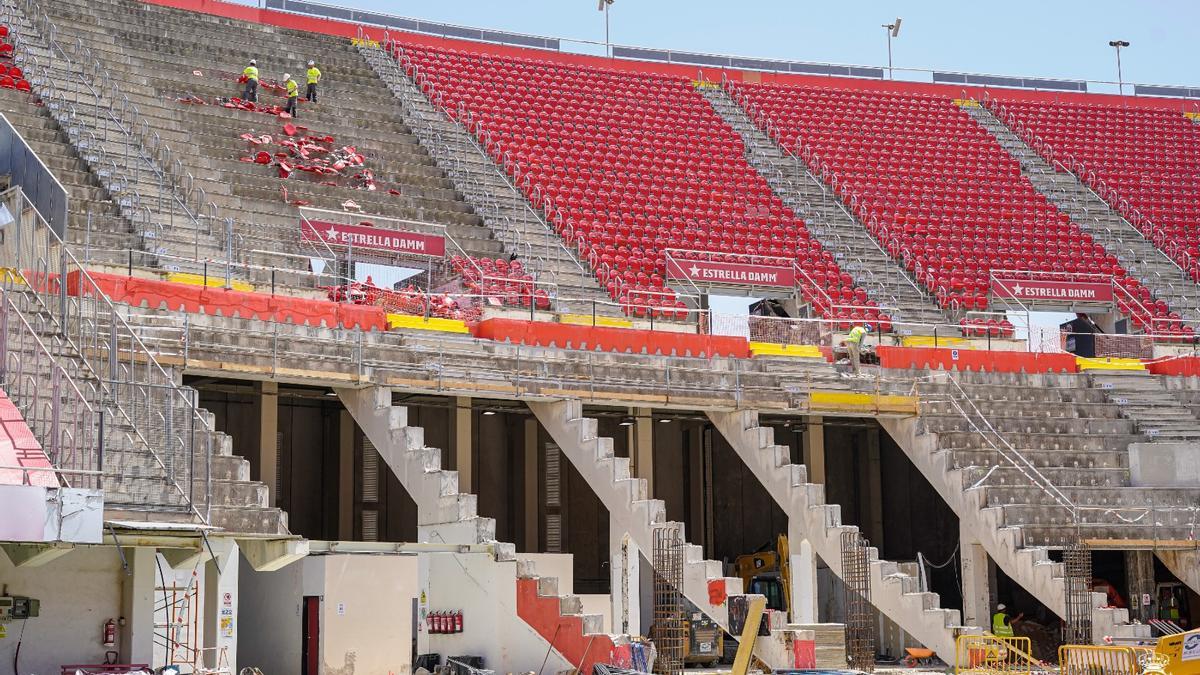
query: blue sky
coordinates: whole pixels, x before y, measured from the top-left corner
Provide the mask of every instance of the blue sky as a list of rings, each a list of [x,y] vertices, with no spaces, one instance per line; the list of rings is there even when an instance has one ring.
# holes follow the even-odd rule
[[[1125,82],[1200,85],[1200,74],[1195,73],[1196,36],[1200,34],[1200,2],[1189,0],[1023,0],[935,2],[864,0],[851,1],[771,0],[617,0],[610,11],[613,43],[808,61],[884,65],[887,59],[885,32],[880,26],[900,15],[904,19],[900,36],[893,43],[895,66],[971,72],[1115,81],[1115,57],[1108,40],[1125,39],[1133,44],[1121,53]],[[604,22],[595,0],[403,0],[322,0],[330,4],[346,5],[435,21],[603,42]]]

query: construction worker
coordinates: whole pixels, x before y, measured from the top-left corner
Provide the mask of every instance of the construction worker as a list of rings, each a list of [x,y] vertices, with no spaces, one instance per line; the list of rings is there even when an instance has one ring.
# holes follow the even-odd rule
[[[293,119],[297,119],[298,84],[291,78],[290,74],[284,74],[287,98],[287,103],[285,108],[285,112],[289,113]]]
[[[1002,603],[997,605],[996,612],[992,618],[992,634],[997,637],[1006,638],[1014,637],[1013,624],[1023,618],[1023,613],[1014,618],[1008,616],[1006,605]]]
[[[309,60],[307,64],[308,67],[306,73],[307,84],[306,93],[306,100],[312,103],[317,103],[317,85],[321,78],[321,71],[315,65],[315,61]]]
[[[856,375],[860,373],[861,343],[864,337],[873,331],[873,326],[869,324],[854,326],[845,340],[849,358],[853,372]]]
[[[251,58],[248,66],[243,70],[243,77],[245,80],[245,88],[243,94],[242,99],[246,101],[257,102],[257,96],[259,81],[259,72],[256,60]]]

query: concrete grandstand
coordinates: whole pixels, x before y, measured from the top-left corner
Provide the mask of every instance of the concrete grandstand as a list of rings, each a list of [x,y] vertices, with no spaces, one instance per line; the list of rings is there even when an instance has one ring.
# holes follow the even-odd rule
[[[0,4],[1,169],[0,572],[0,639],[0,658],[27,673],[178,664],[182,672],[389,673],[445,664],[498,672],[707,667],[729,670],[743,645],[761,670],[871,667],[929,649],[946,665],[983,673],[970,641],[988,638],[999,603],[1022,615],[1008,666],[1055,661],[1061,643],[1139,645],[1199,620],[1200,382],[1196,99],[1038,90],[1015,80],[916,83],[882,80],[882,69],[815,72],[781,62],[665,63],[634,49],[606,58],[561,52],[548,42],[490,31],[432,35],[413,21],[288,0],[264,9],[206,0],[7,0]],[[323,70],[322,101],[281,116],[280,76],[312,58]],[[239,75],[252,58],[264,74],[258,102],[241,101]],[[861,368],[845,348],[850,330],[868,325]],[[1078,316],[1046,334],[1034,319],[1044,311]],[[742,562],[772,550],[777,568],[744,573]],[[748,314],[721,310],[728,297],[755,303]]]

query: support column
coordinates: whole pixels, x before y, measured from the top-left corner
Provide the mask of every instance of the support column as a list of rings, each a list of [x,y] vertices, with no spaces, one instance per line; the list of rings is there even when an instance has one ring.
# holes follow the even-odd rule
[[[860,501],[864,534],[868,537],[872,545],[881,551],[884,549],[884,539],[881,466],[879,427],[867,429],[865,436],[864,460],[861,464],[863,474],[860,483],[863,487]]]
[[[816,624],[818,615],[818,590],[817,559],[810,541],[802,537],[801,523],[789,524],[788,541],[791,584],[791,623],[804,624]]]
[[[1156,593],[1154,555],[1153,551],[1147,550],[1131,550],[1124,553],[1127,584],[1128,585],[1129,609],[1130,618],[1139,620],[1145,624],[1149,618],[1154,618],[1155,604],[1157,600]],[[1150,598],[1150,604],[1144,604],[1143,598],[1147,594]]]
[[[806,466],[809,483],[824,484],[826,477],[825,450],[823,419],[821,416],[813,416],[808,418],[808,422],[804,429],[804,453],[803,462]]]
[[[524,530],[523,552],[540,552],[539,509],[540,464],[539,457],[539,424],[536,418],[531,416],[525,419],[524,426],[523,472],[524,482],[523,508]]]
[[[152,548],[124,548],[124,554],[128,568],[122,580],[121,611],[120,618],[124,624],[118,626],[120,657],[125,663],[137,663],[152,664],[154,648],[154,604],[156,564],[156,550]]]
[[[989,558],[983,547],[974,535],[969,532],[965,526],[960,525],[960,552],[962,579],[963,611],[963,624],[967,626],[977,626],[989,631],[991,626],[990,618],[992,609]]]
[[[634,408],[633,412],[635,424],[632,428],[632,440],[630,453],[633,473],[635,477],[646,479],[647,484],[647,498],[653,499],[655,495],[654,482],[653,437],[653,429],[652,408]]]
[[[612,621],[611,632],[618,634],[642,635],[641,624],[641,575],[640,552],[637,546],[615,520],[610,518],[610,534],[609,549],[610,553]]]
[[[454,402],[454,409],[451,418],[451,450],[454,456],[454,467],[458,474],[460,491],[464,493],[474,493],[473,481],[474,457],[474,451],[472,421],[472,399],[468,397],[455,397]]]
[[[228,668],[229,672],[237,672],[237,656],[239,551],[238,544],[233,539],[214,539],[210,541],[215,557],[206,561],[204,569],[204,630],[205,664],[212,668]]]
[[[354,540],[354,488],[355,484],[354,467],[354,442],[356,427],[353,417],[348,410],[343,409],[340,413],[339,424],[338,479],[338,539],[345,541]]]
[[[278,432],[279,428],[278,407],[278,384],[274,382],[260,382],[257,386],[257,400],[255,405],[259,431],[258,440],[257,463],[252,462],[252,469],[257,469],[257,476],[253,470],[251,478],[266,484],[269,496],[268,506],[278,506],[277,486],[278,482]]]

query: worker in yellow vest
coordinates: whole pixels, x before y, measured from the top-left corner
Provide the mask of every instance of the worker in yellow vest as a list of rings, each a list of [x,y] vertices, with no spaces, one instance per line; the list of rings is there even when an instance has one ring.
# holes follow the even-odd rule
[[[289,113],[293,119],[297,119],[298,85],[295,80],[291,78],[290,74],[285,74],[284,77],[286,89],[287,101],[285,112]]]
[[[856,375],[860,373],[860,364],[862,340],[873,331],[873,326],[868,324],[864,325],[857,325],[851,329],[845,341],[850,362],[853,371]]]
[[[1010,638],[1015,636],[1013,628],[1013,624],[1023,618],[1023,613],[1014,618],[1008,615],[1006,606],[1002,603],[997,605],[997,610],[992,619],[992,634],[997,637],[1006,638]]]
[[[306,95],[306,100],[312,103],[316,103],[317,99],[317,85],[321,78],[321,71],[315,65],[315,61],[309,60],[307,65],[306,78],[307,82]]]
[[[245,88],[243,93],[242,100],[254,102],[257,102],[257,94],[259,82],[259,70],[255,59],[251,59],[248,66],[243,70],[243,77],[245,80]]]

